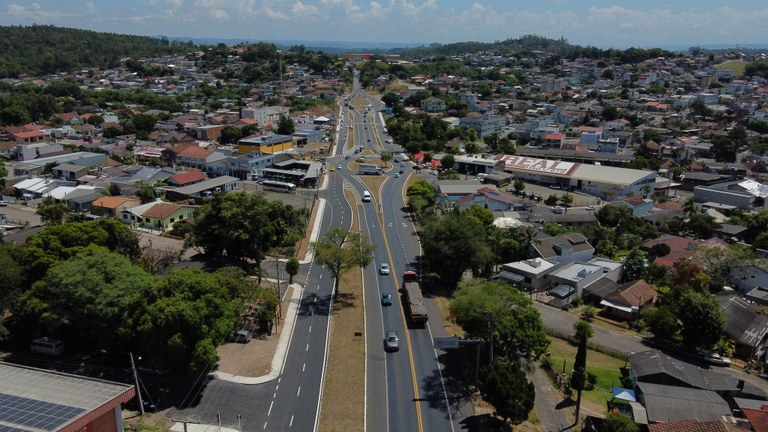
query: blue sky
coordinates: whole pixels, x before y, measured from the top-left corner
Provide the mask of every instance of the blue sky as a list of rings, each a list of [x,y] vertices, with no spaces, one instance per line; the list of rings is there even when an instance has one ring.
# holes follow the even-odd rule
[[[42,0],[0,0],[0,25],[48,24],[128,34],[269,40],[294,40],[416,43],[501,40],[529,34],[537,34],[554,38],[564,37],[575,44],[617,48],[680,45],[732,44],[767,43],[768,36],[768,0],[715,1],[711,0],[635,0],[631,1],[571,0],[207,0]]]

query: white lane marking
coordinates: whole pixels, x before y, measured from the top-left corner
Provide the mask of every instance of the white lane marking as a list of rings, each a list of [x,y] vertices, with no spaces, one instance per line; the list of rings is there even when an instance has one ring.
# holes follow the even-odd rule
[[[309,329],[310,334],[312,330],[312,326],[310,324]]]
[[[302,367],[302,372],[305,372],[306,364],[305,362]]]
[[[299,397],[301,388],[300,385],[297,389],[297,392],[296,396]]]
[[[306,349],[304,350],[308,351],[309,349],[309,345],[307,342],[306,347]]]
[[[273,407],[274,401],[274,399],[270,404],[270,405],[267,416],[269,417],[271,415],[271,411]]]
[[[267,422],[265,422],[263,428],[264,429],[268,428],[267,427]]]
[[[292,427],[294,418],[294,416],[292,415],[290,420],[289,427]]]

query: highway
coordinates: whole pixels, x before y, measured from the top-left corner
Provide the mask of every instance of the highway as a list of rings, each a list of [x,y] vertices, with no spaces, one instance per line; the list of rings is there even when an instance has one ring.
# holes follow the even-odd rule
[[[352,210],[343,193],[346,188],[352,191],[364,231],[376,246],[373,262],[364,272],[366,329],[366,430],[371,431],[450,431],[461,429],[459,422],[473,413],[459,376],[443,376],[449,356],[433,349],[433,336],[445,336],[437,306],[424,291],[430,320],[425,328],[408,329],[398,292],[402,273],[406,270],[422,271],[419,264],[420,247],[416,233],[405,207],[404,185],[413,168],[410,163],[404,163],[403,174],[396,178],[401,166],[395,162],[395,169],[384,173],[388,177],[372,202],[363,203],[360,198],[365,188],[358,175],[346,166],[357,157],[356,148],[367,148],[378,154],[385,148],[391,152],[398,149],[386,143],[379,111],[384,104],[362,92],[356,84],[349,100],[366,101],[372,106],[366,113],[364,102],[358,109],[342,107],[338,146],[327,159],[329,181],[325,190],[318,191],[326,203],[321,223],[320,235],[333,227],[351,228]],[[306,280],[299,310],[282,374],[274,380],[256,386],[211,379],[199,395],[192,394],[190,401],[171,413],[173,418],[214,425],[220,413],[221,425],[248,431],[316,431],[322,404],[322,394],[333,283],[332,277],[324,268],[311,264],[302,265],[298,279]],[[387,353],[383,349],[384,332],[395,330],[400,335],[400,351]],[[393,306],[381,306],[381,295],[384,291],[393,295]],[[391,275],[379,275],[378,268],[382,262],[390,263]],[[347,134],[354,140],[355,146],[347,148]],[[330,166],[342,168],[330,172]]]
[[[393,161],[394,169],[383,174],[388,177],[379,191],[371,191],[375,202],[358,204],[366,233],[377,247],[374,253],[374,262],[364,271],[367,340],[366,407],[366,430],[371,431],[449,431],[460,429],[459,422],[473,413],[462,389],[455,395],[457,376],[444,377],[444,361],[448,356],[433,349],[433,336],[446,336],[437,307],[424,290],[430,321],[425,328],[408,328],[398,290],[403,272],[407,270],[421,272],[419,261],[420,249],[416,230],[406,210],[404,187],[408,176],[414,170],[409,162],[402,164],[403,175],[395,176],[401,170],[399,162]],[[379,111],[384,104],[356,88],[350,96],[350,105],[359,109],[350,110],[354,126],[353,139],[378,154],[383,149],[396,152],[398,148],[387,144]],[[395,330],[400,337],[400,351],[392,353],[384,353],[383,340],[385,331]],[[355,174],[344,168],[342,174],[356,189],[362,186]],[[381,306],[381,296],[385,291],[394,297],[392,306]],[[380,263],[389,263],[391,270],[390,275],[380,275],[378,271]],[[361,100],[367,100],[372,108],[366,111]]]

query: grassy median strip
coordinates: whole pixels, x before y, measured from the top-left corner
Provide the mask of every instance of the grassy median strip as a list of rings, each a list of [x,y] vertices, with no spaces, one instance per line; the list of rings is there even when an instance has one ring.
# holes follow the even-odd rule
[[[334,303],[329,344],[329,351],[319,428],[323,432],[364,430],[365,374],[365,334],[362,275],[360,270],[351,270],[344,275],[340,284],[338,298]],[[360,220],[356,205],[356,199],[350,191],[345,190],[345,196],[352,205],[354,221],[352,231],[360,231]]]

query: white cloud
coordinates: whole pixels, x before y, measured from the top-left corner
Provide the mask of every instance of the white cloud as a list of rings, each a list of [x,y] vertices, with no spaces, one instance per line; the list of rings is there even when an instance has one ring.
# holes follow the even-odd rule
[[[216,9],[212,11],[212,16],[217,19],[221,20],[225,20],[229,19],[229,15],[225,10],[221,9]]]
[[[166,5],[170,7],[175,9],[180,8],[183,4],[183,0],[166,0]]]
[[[291,10],[293,18],[302,18],[313,17],[317,18],[322,15],[319,10],[317,6],[305,4],[300,1],[295,1],[291,6]]]
[[[31,19],[35,22],[47,22],[58,19],[68,17],[75,16],[75,14],[57,10],[47,10],[42,8],[39,3],[33,1],[29,6],[25,6],[13,3],[8,5],[8,14],[18,19]]]

